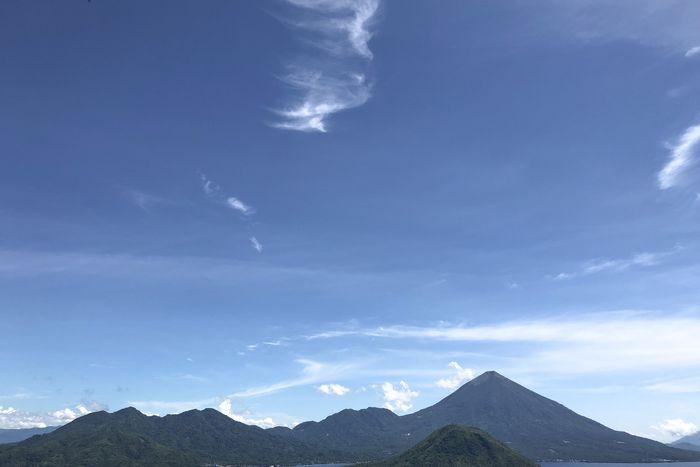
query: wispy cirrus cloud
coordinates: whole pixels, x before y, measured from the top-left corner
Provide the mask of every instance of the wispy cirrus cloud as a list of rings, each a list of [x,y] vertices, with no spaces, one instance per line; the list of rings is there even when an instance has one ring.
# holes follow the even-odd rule
[[[259,253],[261,253],[263,249],[263,246],[254,235],[250,237],[251,246]]]
[[[224,195],[222,189],[219,184],[210,179],[204,174],[200,172],[200,182],[203,193],[214,202],[222,204],[227,207],[244,215],[245,216],[249,216],[256,213],[256,209],[239,198],[234,196]]]
[[[691,377],[672,379],[654,382],[646,385],[645,388],[650,391],[663,393],[674,394],[700,393],[700,377],[696,376],[695,377]]]
[[[606,259],[597,259],[588,261],[582,266],[580,270],[572,272],[563,272],[551,277],[556,280],[566,280],[584,276],[607,272],[609,273],[622,272],[635,268],[640,268],[654,266],[659,264],[668,257],[682,250],[682,246],[677,246],[670,250],[658,252],[644,252],[635,254],[628,258]]]
[[[562,35],[572,36],[587,42],[623,41],[661,49],[669,49],[674,51],[684,51],[700,43],[700,32],[696,26],[700,17],[700,4],[693,0],[678,0],[662,2],[655,0],[572,0],[564,2],[553,0],[538,2],[541,7],[547,8],[547,24],[542,26],[558,30]]]
[[[369,44],[372,34],[372,27],[379,8],[379,0],[287,0],[295,9],[295,16],[287,22],[307,38],[308,45],[317,49],[312,56],[298,57],[290,63],[281,79],[295,95],[289,104],[275,110],[280,119],[271,124],[274,128],[307,132],[326,132],[328,128],[328,118],[336,113],[363,105],[371,97],[371,85],[367,77],[368,66],[373,57]]]
[[[226,203],[230,208],[235,210],[247,216],[254,214],[255,210],[254,208],[248,205],[241,200],[235,197],[226,197]]]
[[[569,316],[556,316],[531,320],[509,321],[494,324],[468,325],[413,326],[397,325],[358,329],[351,331],[345,330],[341,333],[325,332],[303,337],[307,339],[364,338],[415,341],[433,341],[503,345],[517,344],[523,346],[517,356],[510,356],[507,363],[517,373],[529,372],[553,374],[602,373],[612,371],[651,371],[692,368],[700,365],[700,341],[696,337],[700,332],[700,317],[693,315],[680,315],[633,311],[589,314],[573,318]],[[490,352],[492,356],[505,356],[498,350],[507,347],[494,347]]]
[[[334,364],[324,363],[308,359],[298,359],[296,362],[303,366],[300,375],[297,377],[280,381],[262,386],[254,387],[234,393],[228,396],[229,398],[252,397],[261,396],[274,393],[291,388],[319,383],[330,378],[345,377],[358,367],[358,363],[350,362],[345,362]]]
[[[199,174],[201,183],[202,189],[205,195],[210,196],[214,196],[218,194],[221,190],[220,186],[215,182],[209,179],[205,174],[200,172]]]
[[[694,46],[686,51],[685,56],[685,57],[690,58],[700,55],[700,46]]]
[[[171,201],[156,195],[132,188],[125,187],[121,189],[122,194],[126,197],[128,201],[146,213],[150,213],[153,208],[161,206],[174,204]]]
[[[685,172],[696,163],[696,157],[699,150],[700,136],[700,124],[687,128],[675,143],[669,144],[669,158],[667,162],[658,174],[658,184],[660,189],[665,190],[679,185]]]

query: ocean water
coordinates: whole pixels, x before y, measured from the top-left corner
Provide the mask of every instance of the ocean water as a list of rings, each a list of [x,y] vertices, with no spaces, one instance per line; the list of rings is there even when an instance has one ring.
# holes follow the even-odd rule
[[[681,462],[659,463],[575,463],[561,462],[559,463],[541,463],[541,467],[656,467],[662,466],[665,467],[700,467],[700,462]],[[298,466],[301,467],[338,467],[347,466],[347,464],[317,464],[310,466]]]
[[[570,463],[564,462],[562,463],[542,463],[541,467],[651,467],[655,466],[674,467],[700,467],[700,462],[682,462],[660,463]]]

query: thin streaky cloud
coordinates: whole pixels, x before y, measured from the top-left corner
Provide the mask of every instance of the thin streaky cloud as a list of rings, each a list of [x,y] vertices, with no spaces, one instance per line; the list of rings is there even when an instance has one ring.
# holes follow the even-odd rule
[[[670,153],[668,161],[658,174],[658,184],[660,189],[665,190],[676,186],[680,184],[682,175],[696,162],[696,155],[700,141],[700,124],[687,128],[686,130],[676,143],[669,146]]]
[[[254,249],[259,253],[261,253],[263,249],[263,247],[261,243],[259,242],[255,236],[251,236],[250,239],[251,244],[253,248]]]
[[[696,376],[694,377],[680,378],[654,382],[646,385],[645,389],[654,392],[674,394],[700,393],[700,376]]]
[[[686,51],[685,56],[685,57],[690,58],[700,55],[700,46],[695,46]]]
[[[162,197],[133,188],[126,187],[121,190],[128,201],[146,213],[150,213],[152,209],[158,206],[173,204],[172,202]]]
[[[308,359],[298,359],[297,363],[303,366],[299,377],[284,380],[261,386],[254,387],[231,394],[226,397],[233,398],[263,396],[296,387],[320,383],[324,380],[335,378],[346,377],[354,370],[358,367],[358,363],[349,362],[336,364],[328,364]]]
[[[522,343],[530,350],[523,352],[513,370],[521,373],[525,369],[553,374],[598,373],[612,371],[644,371],[692,368],[700,365],[700,340],[695,336],[700,335],[700,317],[693,315],[664,315],[656,313],[628,311],[612,313],[600,313],[573,318],[564,316],[525,321],[508,321],[494,324],[469,326],[461,325],[427,326],[415,326],[395,325],[354,330],[354,337],[396,339],[412,341],[473,342],[490,342],[498,344]],[[352,336],[347,330],[339,334],[325,332],[314,335],[315,339],[329,339]]]
[[[219,185],[215,182],[209,179],[204,173],[200,173],[200,180],[203,192],[208,196],[213,196],[219,193],[221,189]]]
[[[251,206],[245,203],[241,200],[235,197],[227,197],[226,202],[227,206],[234,210],[238,211],[247,216],[255,213],[255,209]]]
[[[371,84],[367,78],[366,68],[373,57],[369,44],[372,34],[372,28],[379,6],[379,0],[286,0],[295,8],[297,17],[287,20],[301,35],[311,35],[307,42],[316,48],[318,53],[312,59],[298,57],[292,60],[281,80],[295,96],[289,103],[274,111],[281,119],[270,124],[273,128],[306,132],[328,132],[328,117],[339,112],[363,105],[371,97]]]
[[[642,268],[654,266],[661,264],[665,259],[684,249],[678,245],[671,250],[658,252],[644,252],[635,254],[628,258],[606,259],[597,259],[588,261],[582,266],[580,270],[573,272],[563,272],[551,277],[556,280],[566,280],[601,273],[620,273],[635,268]]]

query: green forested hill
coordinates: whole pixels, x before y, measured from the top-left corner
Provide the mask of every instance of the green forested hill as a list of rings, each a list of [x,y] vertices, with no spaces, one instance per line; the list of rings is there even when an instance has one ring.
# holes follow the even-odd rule
[[[194,466],[206,463],[243,464],[309,463],[337,459],[333,452],[296,440],[269,433],[259,427],[246,425],[235,421],[213,409],[195,410],[163,417],[149,417],[132,408],[127,408],[114,413],[98,412],[84,416],[48,434],[34,437],[17,444],[0,447],[0,466],[11,466]]]
[[[483,431],[473,428],[455,425],[449,425],[438,430],[414,447],[402,454],[382,462],[369,464],[373,467],[515,467],[536,467],[535,463],[522,456],[498,441]]]

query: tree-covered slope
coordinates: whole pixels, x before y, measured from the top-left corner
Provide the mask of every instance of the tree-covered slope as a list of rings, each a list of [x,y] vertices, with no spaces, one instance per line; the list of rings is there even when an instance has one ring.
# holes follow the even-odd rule
[[[368,408],[360,410],[346,409],[330,416],[320,422],[305,422],[298,425],[293,429],[291,434],[296,438],[311,443],[321,442],[327,448],[348,453],[352,460],[367,460],[390,455],[401,451],[407,445],[397,430],[400,425],[400,417],[389,410],[378,408]]]
[[[673,448],[661,443],[610,429],[599,423],[578,414],[558,403],[527,389],[495,372],[487,372],[466,384],[433,406],[401,418],[403,430],[420,440],[439,427],[451,424],[474,426],[483,430],[529,458],[543,460],[582,460],[604,462],[642,462],[660,460],[689,461],[700,460],[700,456],[696,453]]]
[[[131,407],[114,413],[98,412],[84,416],[46,435],[35,437],[14,445],[0,447],[0,465],[54,465],[58,466],[147,465],[200,465],[205,463],[240,464],[310,463],[338,459],[334,453],[298,440],[269,433],[259,427],[246,425],[235,421],[213,409],[195,410],[163,417],[148,417]]]
[[[535,467],[536,464],[506,446],[488,434],[478,429],[456,425],[449,425],[438,430],[414,447],[402,454],[382,462],[370,464],[374,467],[427,467],[431,466],[440,467]]]

